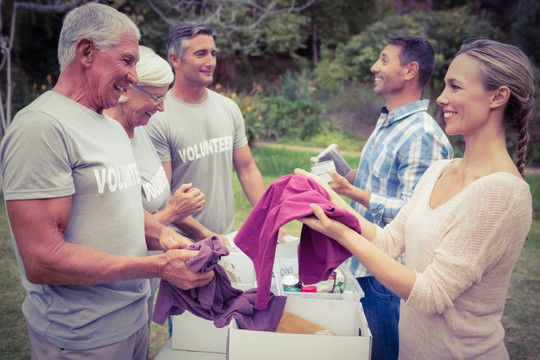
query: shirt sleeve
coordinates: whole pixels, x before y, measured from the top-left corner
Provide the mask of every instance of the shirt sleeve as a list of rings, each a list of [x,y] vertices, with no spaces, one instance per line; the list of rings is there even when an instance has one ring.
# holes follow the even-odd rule
[[[24,116],[16,119],[19,123],[13,123],[11,131],[6,135],[2,144],[1,154],[3,191],[6,200],[53,198],[72,195],[75,191],[72,174],[72,166],[68,152],[69,141],[65,136],[61,127],[54,118],[41,113],[31,112],[26,112]]]
[[[171,149],[168,138],[167,128],[165,127],[166,119],[166,115],[159,112],[153,115],[148,125],[144,127],[147,133],[150,137],[161,162],[170,162],[172,158],[171,155]]]
[[[438,160],[452,157],[451,148],[449,150],[433,132],[422,132],[398,152],[397,165],[399,188],[400,197],[394,197],[379,193],[372,193],[370,198],[369,209],[375,223],[390,223],[397,215],[400,210],[412,196],[415,187],[422,176],[432,163]]]
[[[236,149],[242,148],[248,144],[247,136],[246,135],[245,124],[243,116],[240,109],[237,104],[230,100],[231,104],[230,104],[232,116],[234,124],[234,128],[235,130],[233,148]]]
[[[438,167],[434,166],[427,170],[427,171],[421,178],[418,183],[410,200],[406,202],[392,221],[384,227],[377,226],[376,237],[373,244],[379,248],[384,252],[393,258],[397,258],[405,252],[405,229],[407,220],[410,213],[416,206],[423,191],[429,191],[426,187],[425,183],[429,183],[429,180],[433,173],[438,173]]]

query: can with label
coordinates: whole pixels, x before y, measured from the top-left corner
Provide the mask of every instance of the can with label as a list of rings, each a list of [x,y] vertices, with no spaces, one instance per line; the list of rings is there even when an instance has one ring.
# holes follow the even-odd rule
[[[282,277],[281,280],[284,291],[300,291],[301,287],[301,283],[298,276],[296,275],[291,274],[287,274]]]

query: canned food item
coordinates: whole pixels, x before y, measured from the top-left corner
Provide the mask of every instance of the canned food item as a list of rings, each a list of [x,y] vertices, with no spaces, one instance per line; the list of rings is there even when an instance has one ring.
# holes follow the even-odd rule
[[[298,276],[296,275],[291,274],[287,274],[282,277],[281,280],[283,288],[286,291],[296,291],[290,289],[300,289],[301,287],[301,283]]]
[[[284,291],[287,292],[303,292],[301,291],[303,290],[298,287],[284,287]]]

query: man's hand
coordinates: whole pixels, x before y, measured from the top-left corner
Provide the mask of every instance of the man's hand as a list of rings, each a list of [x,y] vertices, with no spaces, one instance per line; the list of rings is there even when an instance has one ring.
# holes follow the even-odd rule
[[[352,184],[351,186],[350,182],[347,179],[339,174],[334,170],[328,170],[328,172],[332,179],[332,182],[329,183],[330,188],[340,195],[349,196]]]
[[[161,255],[160,272],[160,277],[178,288],[185,290],[203,286],[209,283],[215,275],[213,271],[205,273],[194,273],[186,265],[185,261],[198,254],[198,251],[190,250],[180,250],[174,249],[168,251]]]
[[[190,216],[179,222],[175,222],[174,225],[177,227],[188,236],[196,241],[198,241],[214,236],[218,238],[221,242],[227,246],[231,246],[230,245],[227,239],[224,235],[218,234],[208,229],[201,224],[194,218]]]
[[[211,232],[209,236],[205,237],[205,238],[213,236],[213,237],[217,237],[224,245],[230,247],[231,245],[228,240],[224,235]]]
[[[184,249],[190,246],[193,242],[186,237],[178,233],[171,228],[164,226],[160,236],[159,241],[161,248],[165,250],[178,249]]]

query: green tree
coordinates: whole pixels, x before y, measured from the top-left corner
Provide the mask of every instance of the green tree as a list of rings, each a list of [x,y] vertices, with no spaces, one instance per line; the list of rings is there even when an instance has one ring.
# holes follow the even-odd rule
[[[309,47],[311,51],[310,55],[313,63],[317,63],[319,59],[318,52],[318,48],[321,43],[327,48],[334,49],[341,43],[347,42],[351,36],[357,35],[366,28],[369,24],[374,22],[383,18],[392,12],[392,3],[388,0],[379,1],[375,0],[355,1],[357,0],[320,0],[306,10],[311,19],[309,26],[308,32],[311,32]]]
[[[66,1],[10,1],[5,3],[0,0],[0,111],[0,118],[1,122],[0,133],[0,139],[12,121],[13,113],[37,96],[38,84],[43,84],[46,88],[52,86],[52,76],[49,72],[53,62],[56,66],[56,51],[49,48],[56,48],[56,34],[59,28],[54,20],[55,14],[62,13],[78,5],[80,0]],[[41,77],[39,82],[35,79],[39,76]]]
[[[207,1],[187,0],[180,0],[173,2],[162,0],[133,1],[127,0],[98,0],[114,7],[130,16],[139,27],[143,36],[140,43],[153,47],[164,56],[164,42],[171,25],[186,19],[210,23],[214,26],[220,35],[218,43],[222,59],[220,66],[224,73],[230,73],[230,78],[235,78],[235,62],[246,64],[252,59],[268,60],[280,52],[294,57],[296,49],[302,47],[307,36],[301,29],[310,19],[300,13],[313,4],[315,0],[290,1],[286,0],[250,0],[246,1],[224,0]],[[42,84],[53,85],[58,71],[56,56],[57,39],[63,16],[67,11],[88,1],[82,0],[54,0],[4,1],[0,0],[0,28],[2,32],[0,38],[0,97],[1,121],[0,136],[9,125],[13,114],[32,100],[38,95]]]
[[[505,34],[510,34],[511,25],[517,16],[515,12],[519,0],[431,0],[433,10],[447,10],[459,7],[465,6],[475,15],[481,20],[489,21],[493,26],[501,30]]]
[[[516,10],[516,14],[515,19],[512,25],[512,39],[515,44],[520,47],[534,59],[536,64],[540,64],[540,28],[539,24],[540,18],[540,3],[536,0],[520,0]]]
[[[149,45],[156,49],[163,49],[165,40],[170,27],[181,21],[189,20],[209,24],[218,33],[217,46],[219,51],[218,74],[235,85],[236,75],[236,68],[240,65],[244,71],[252,71],[247,65],[253,66],[260,62],[270,72],[276,55],[283,54],[292,59],[297,58],[296,50],[304,46],[307,34],[304,30],[310,18],[303,14],[316,0],[291,1],[287,0],[250,0],[246,1],[224,0],[204,1],[180,0],[173,2],[162,0],[147,0],[146,3],[135,2],[125,8],[139,26],[143,35],[141,42]]]
[[[431,83],[431,91],[437,93],[442,90],[442,80],[449,64],[463,41],[477,37],[499,38],[498,31],[485,21],[480,21],[464,7],[428,13],[422,12],[413,12],[403,15],[390,16],[369,26],[365,31],[353,37],[345,44],[337,48],[334,56],[331,60],[327,58],[315,72],[320,83],[326,86],[335,86],[340,82],[369,82],[372,78],[370,67],[378,57],[380,52],[386,45],[389,37],[401,34],[419,35],[428,39],[434,48],[436,59],[436,68]]]

